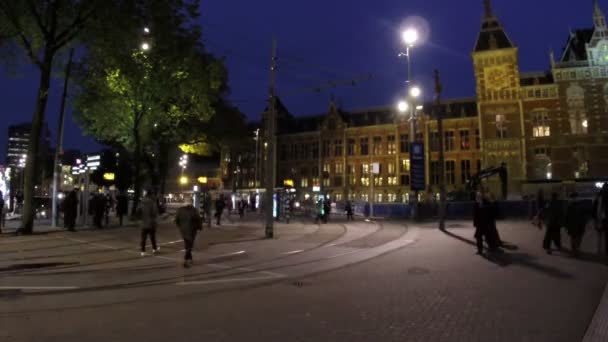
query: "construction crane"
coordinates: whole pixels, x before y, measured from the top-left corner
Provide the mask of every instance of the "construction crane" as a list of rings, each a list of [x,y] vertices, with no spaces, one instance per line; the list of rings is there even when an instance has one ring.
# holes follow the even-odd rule
[[[475,199],[475,194],[478,190],[482,180],[493,176],[498,175],[501,183],[502,198],[504,201],[507,197],[508,185],[506,164],[503,162],[500,166],[496,167],[489,167],[480,171],[469,179],[466,186],[467,190],[470,194],[470,199],[473,200]]]

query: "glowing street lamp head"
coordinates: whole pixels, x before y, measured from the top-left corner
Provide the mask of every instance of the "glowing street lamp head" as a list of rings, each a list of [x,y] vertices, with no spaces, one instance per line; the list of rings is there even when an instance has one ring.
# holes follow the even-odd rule
[[[416,98],[420,97],[421,93],[421,91],[420,87],[416,86],[415,86],[410,89],[410,96]]]
[[[397,107],[399,112],[401,113],[405,113],[409,108],[409,106],[407,102],[405,101],[399,101]]]
[[[413,28],[410,28],[405,30],[402,34],[403,41],[404,41],[407,46],[413,46],[419,39],[419,35],[417,30]]]
[[[150,49],[150,45],[148,43],[144,42],[143,44],[142,42],[141,49],[141,50],[146,51],[148,51]]]
[[[181,184],[183,184],[184,185],[188,183],[188,178],[185,176],[183,176],[179,179],[180,183]]]
[[[150,29],[148,27],[144,27],[144,33],[150,33]]]

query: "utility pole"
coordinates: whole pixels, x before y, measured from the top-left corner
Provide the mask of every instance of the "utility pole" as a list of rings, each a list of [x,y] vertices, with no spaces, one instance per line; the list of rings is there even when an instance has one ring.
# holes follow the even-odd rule
[[[276,180],[275,152],[276,146],[276,99],[275,94],[276,72],[276,40],[273,36],[272,43],[271,63],[270,72],[269,101],[269,109],[267,115],[266,146],[266,156],[265,185],[266,189],[265,198],[265,234],[266,238],[273,238],[274,234],[273,227],[274,219],[273,215],[274,207],[274,188]]]
[[[74,47],[70,49],[68,62],[66,67],[64,84],[59,116],[57,144],[55,154],[53,166],[53,174],[52,207],[52,221],[51,223],[52,227],[57,227],[59,218],[58,211],[58,206],[59,178],[61,171],[61,160],[63,140],[63,135],[65,116],[65,106],[67,95],[68,87],[74,51]]]
[[[440,76],[439,72],[436,68],[434,72],[435,78],[435,104],[434,108],[438,126],[439,144],[439,156],[440,194],[439,217],[439,230],[445,230],[446,202],[445,166],[444,143],[443,120],[443,114],[441,108],[440,109],[442,86],[440,80]]]

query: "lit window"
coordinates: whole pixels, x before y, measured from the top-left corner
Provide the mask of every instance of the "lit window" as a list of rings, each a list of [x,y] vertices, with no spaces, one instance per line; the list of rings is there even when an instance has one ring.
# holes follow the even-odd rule
[[[544,111],[541,111],[533,113],[532,123],[533,121],[533,137],[550,137],[550,128],[548,116],[548,112]]]

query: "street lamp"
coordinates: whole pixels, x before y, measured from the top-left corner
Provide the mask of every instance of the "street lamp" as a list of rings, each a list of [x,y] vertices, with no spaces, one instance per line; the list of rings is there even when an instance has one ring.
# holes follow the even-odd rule
[[[408,47],[410,47],[414,46],[417,41],[419,40],[419,36],[418,31],[414,28],[407,28],[402,34],[402,36],[403,40]]]
[[[406,101],[402,100],[398,102],[397,108],[400,113],[406,113],[409,109],[409,105]]]
[[[150,49],[150,45],[146,42],[144,42],[143,44],[142,42],[141,49],[144,51],[148,51]]]
[[[409,93],[412,98],[419,98],[421,94],[421,90],[420,87],[416,86],[414,86],[410,88]]]

